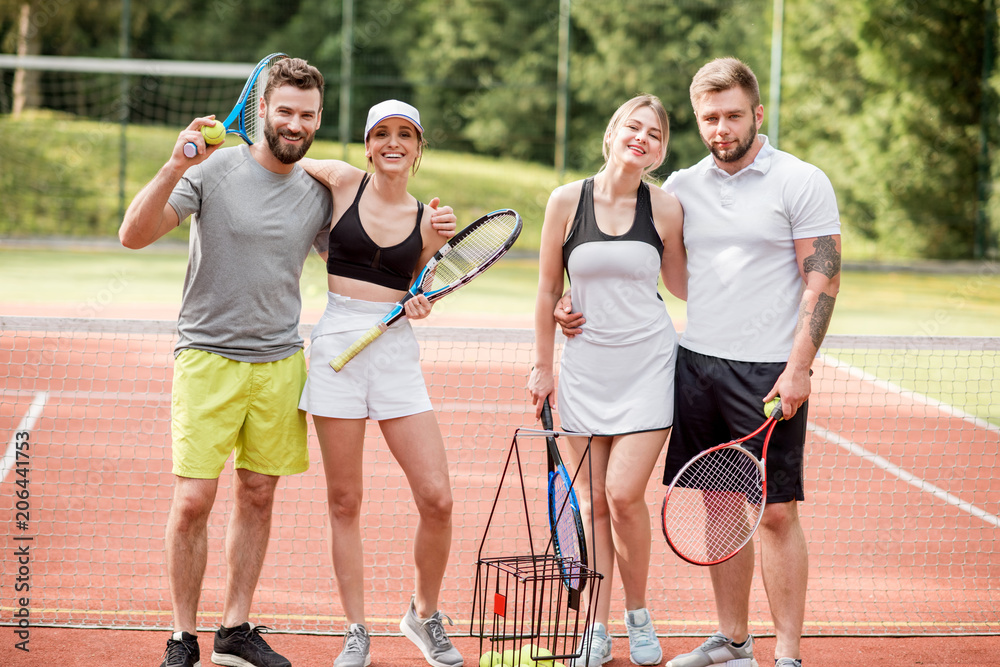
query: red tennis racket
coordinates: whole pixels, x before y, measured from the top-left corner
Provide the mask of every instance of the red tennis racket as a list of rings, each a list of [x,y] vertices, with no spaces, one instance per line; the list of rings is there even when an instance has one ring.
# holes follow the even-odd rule
[[[761,520],[767,494],[766,459],[769,442],[777,422],[783,417],[780,399],[765,405],[765,412],[771,408],[764,423],[750,434],[713,447],[693,457],[675,476],[668,489],[662,505],[662,528],[668,544],[679,557],[692,564],[706,566],[724,562],[740,551],[752,538]],[[760,461],[741,445],[766,430]]]

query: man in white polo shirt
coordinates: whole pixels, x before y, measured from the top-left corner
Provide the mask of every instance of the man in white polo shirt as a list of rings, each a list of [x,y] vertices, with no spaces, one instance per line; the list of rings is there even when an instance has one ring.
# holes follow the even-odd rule
[[[666,457],[664,483],[668,485],[683,464],[700,451],[753,431],[764,420],[763,404],[780,395],[784,419],[776,428],[769,447],[767,503],[759,530],[763,579],[776,632],[775,664],[781,667],[801,667],[800,644],[807,588],[808,552],[798,513],[798,502],[804,500],[802,473],[811,366],[828,328],[840,282],[841,250],[839,212],[831,183],[821,170],[771,146],[758,131],[764,119],[757,80],[750,68],[737,59],[727,58],[709,62],[695,75],[689,91],[700,134],[711,153],[694,166],[672,174],[663,187],[677,196],[684,209],[684,239],[688,257],[687,326],[681,339],[676,369],[674,426]],[[748,606],[754,566],[753,542],[731,559],[710,568],[720,630],[697,649],[673,658],[666,667],[755,666],[752,637],[748,633]],[[577,332],[585,320],[557,307],[556,318],[569,336]],[[759,457],[763,441],[761,436],[748,444]]]

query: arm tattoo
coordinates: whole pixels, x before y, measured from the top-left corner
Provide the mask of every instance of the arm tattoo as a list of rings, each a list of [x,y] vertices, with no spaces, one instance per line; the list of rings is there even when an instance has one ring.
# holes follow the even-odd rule
[[[811,317],[809,334],[814,345],[819,348],[826,334],[831,320],[836,299],[824,293],[818,295],[817,303]]]
[[[819,293],[814,309],[810,311],[807,302],[803,301],[800,306],[795,329],[796,334],[804,328],[808,326],[809,337],[814,346],[819,349],[829,327],[836,299],[824,293]]]
[[[817,271],[828,278],[832,278],[841,272],[841,255],[836,249],[836,243],[831,236],[817,237],[813,244],[815,251],[812,255],[803,260],[803,272],[807,274],[813,271]]]

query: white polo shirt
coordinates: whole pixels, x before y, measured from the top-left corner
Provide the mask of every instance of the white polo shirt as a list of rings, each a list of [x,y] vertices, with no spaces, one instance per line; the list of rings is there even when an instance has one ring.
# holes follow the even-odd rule
[[[677,196],[684,209],[683,234],[688,257],[687,324],[679,345],[698,353],[738,361],[761,362],[787,362],[791,351],[801,295],[804,287],[795,255],[794,240],[840,234],[839,212],[832,184],[820,169],[772,146],[762,134],[764,144],[752,164],[732,176],[717,167],[711,154],[692,167],[672,173],[662,187]]]

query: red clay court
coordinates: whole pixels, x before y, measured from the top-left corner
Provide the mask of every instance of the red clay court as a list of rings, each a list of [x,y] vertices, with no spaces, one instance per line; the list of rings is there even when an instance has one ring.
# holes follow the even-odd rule
[[[1000,340],[829,336],[815,370],[803,521],[810,544],[810,585],[803,655],[810,666],[859,664],[1000,665],[1000,603],[998,542],[1000,405],[996,365]],[[0,581],[4,665],[157,665],[171,621],[163,559],[163,529],[171,491],[169,428],[173,322],[0,317],[0,424],[7,442],[0,493],[5,551]],[[441,607],[456,623],[449,631],[470,664],[476,664],[481,641],[469,635],[477,557],[529,553],[528,529],[536,551],[548,545],[544,503],[545,445],[522,438],[519,448],[530,516],[525,517],[519,488],[497,486],[516,428],[537,426],[523,387],[531,361],[531,331],[421,326],[425,369],[449,452],[456,505],[453,549]],[[297,664],[330,664],[340,648],[344,629],[328,554],[324,482],[315,440],[310,471],[284,480],[279,488],[271,545],[255,603],[256,621],[282,633],[271,638]],[[405,480],[371,425],[365,463],[370,478],[364,527],[369,573],[369,608],[375,665],[425,665],[397,628],[410,596],[410,537],[415,518]],[[667,657],[690,649],[715,628],[707,572],[679,561],[661,539],[657,511],[664,489],[654,477],[647,492],[654,528],[650,605]],[[229,499],[224,483],[210,529],[211,551],[199,621],[206,630],[218,624],[224,573],[219,561]],[[14,544],[30,547],[30,654],[15,650],[17,563]],[[758,576],[751,602],[752,633],[761,637],[756,658],[767,665],[773,631]],[[613,665],[627,664],[627,639],[616,639]],[[483,532],[494,499],[498,507],[485,542]],[[29,448],[17,456],[18,433],[28,433]],[[620,618],[611,633],[625,634]],[[203,653],[212,640],[202,633]]]

